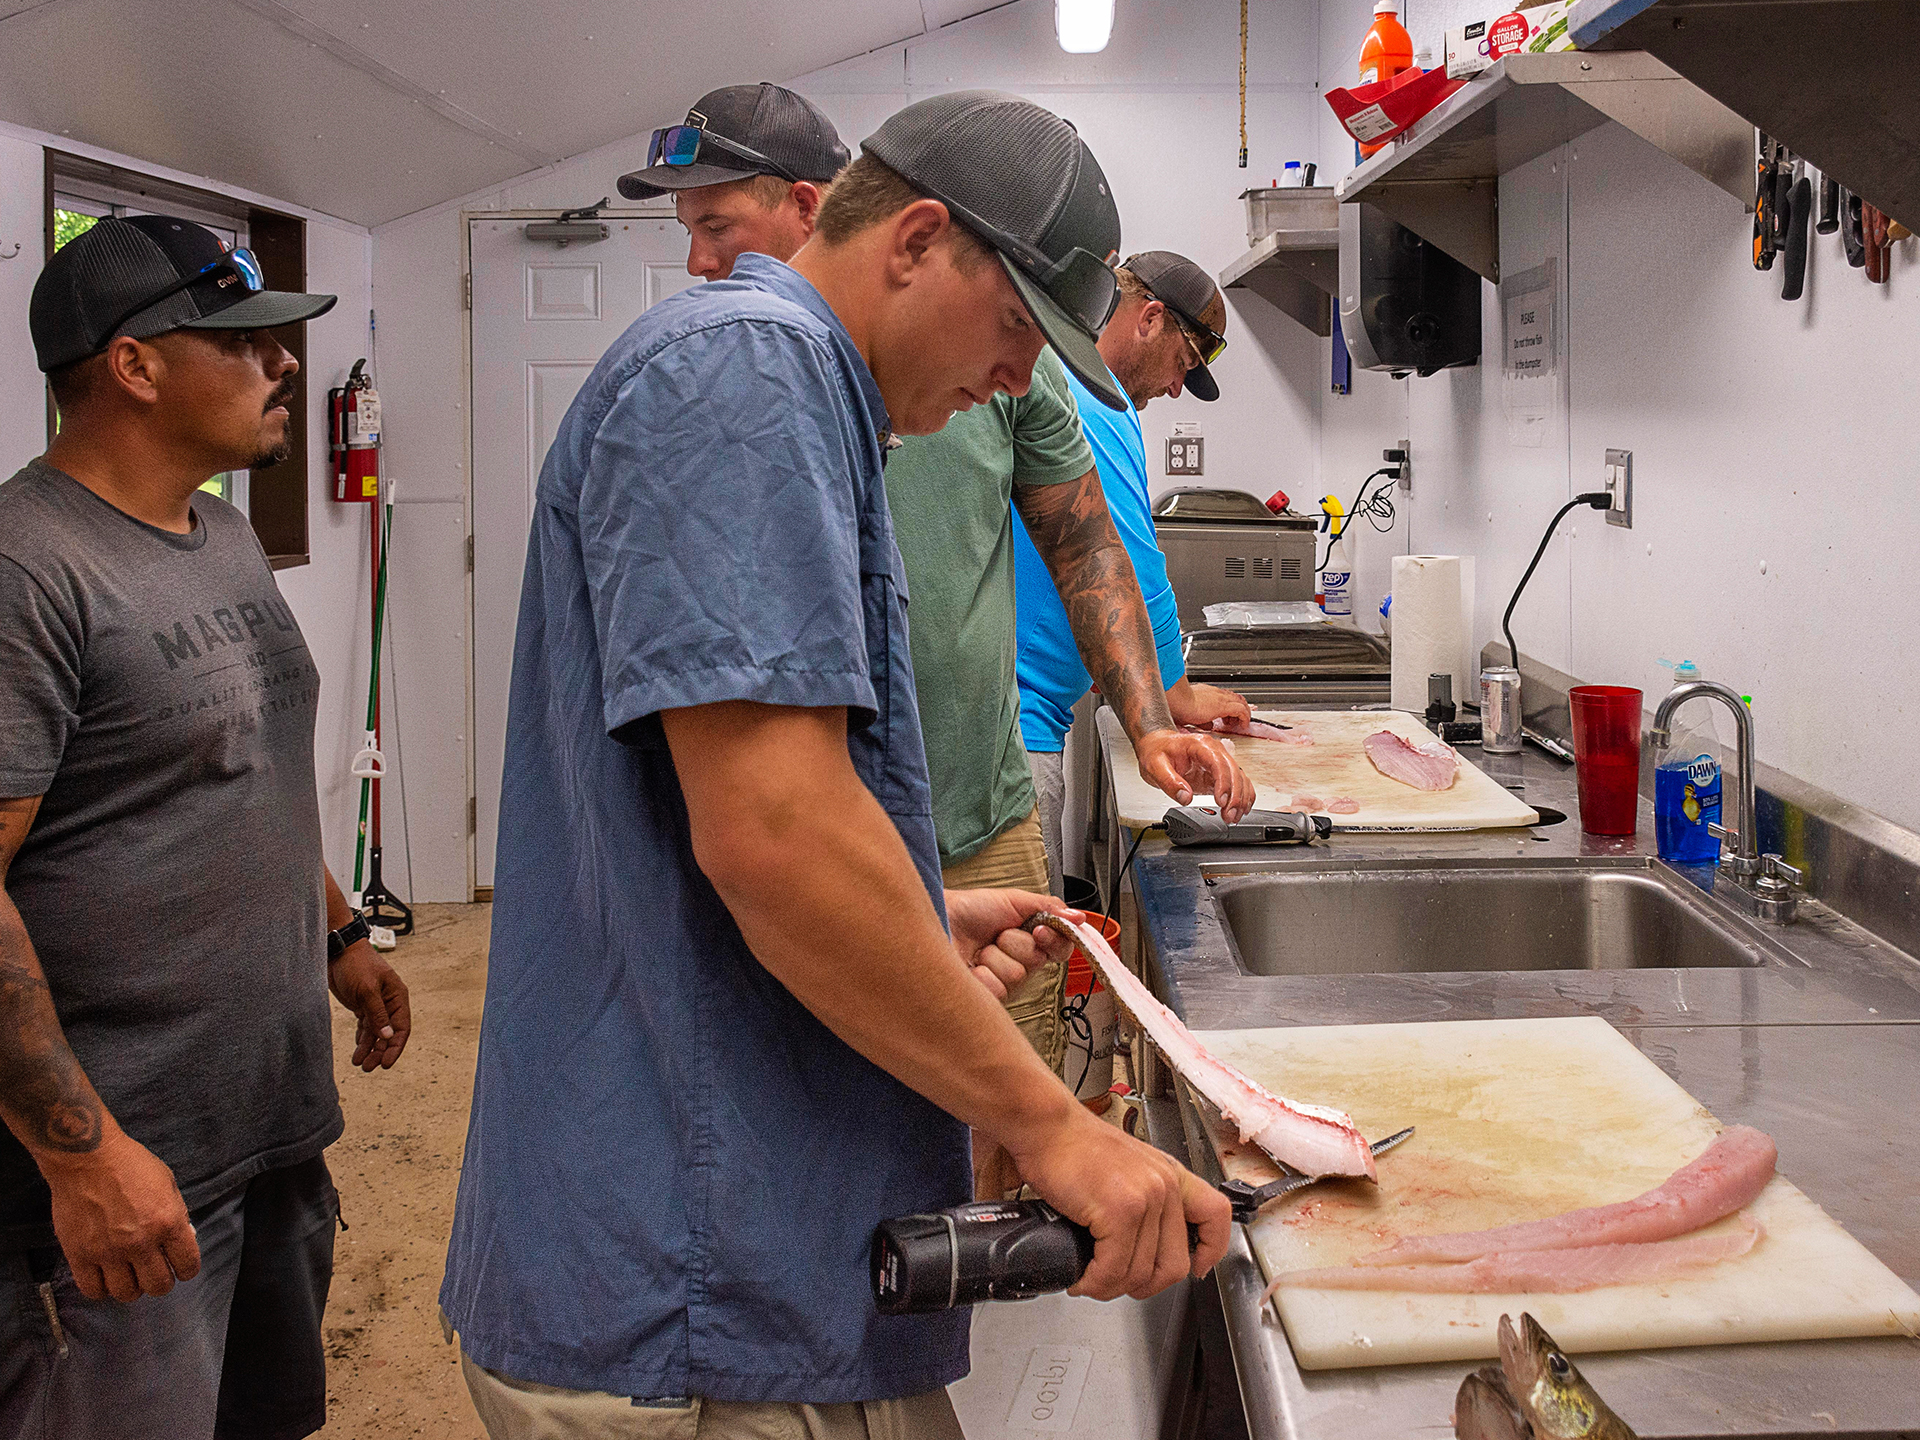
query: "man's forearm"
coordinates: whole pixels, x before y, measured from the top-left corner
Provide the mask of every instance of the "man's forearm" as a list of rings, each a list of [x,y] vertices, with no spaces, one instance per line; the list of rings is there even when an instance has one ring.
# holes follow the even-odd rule
[[[97,1149],[112,1121],[68,1044],[53,1004],[46,979],[16,906],[0,889],[0,1114],[17,1138],[37,1158],[45,1154],[83,1154]]]
[[[1010,1144],[1072,1112],[1074,1100],[955,953],[894,823],[847,764],[842,727],[837,752],[734,748],[733,740],[762,706],[725,706],[732,719],[680,727],[676,711],[663,714],[692,821],[695,853],[757,959],[833,1032],[862,1055],[967,1124]],[[726,782],[729,776],[772,773],[789,777],[776,796]]]
[[[1156,640],[1131,561],[1110,516],[1094,471],[1075,483],[1046,487],[1016,487],[1015,500],[1037,551],[1045,561],[1061,597],[1084,664],[1131,739],[1173,725],[1160,677]]]

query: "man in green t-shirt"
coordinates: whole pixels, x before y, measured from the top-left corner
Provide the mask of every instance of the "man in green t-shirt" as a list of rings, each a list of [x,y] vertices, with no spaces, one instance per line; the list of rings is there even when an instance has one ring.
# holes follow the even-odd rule
[[[1135,744],[1143,777],[1183,803],[1208,788],[1236,814],[1252,806],[1253,787],[1215,738],[1181,732],[1168,714],[1153,632],[1126,548],[1113,525],[1061,361],[1050,348],[1042,351],[1025,395],[1001,393],[954,416],[938,434],[904,440],[887,460],[885,482],[908,581],[911,650],[934,799],[935,827],[946,886],[1047,890],[1049,877],[1030,769],[1018,726],[1013,508],[1017,508],[1055,582],[1089,671]],[[1029,976],[1006,1000],[1012,1018],[1057,1071],[1066,1050],[1060,1008],[1065,966],[1055,962]]]

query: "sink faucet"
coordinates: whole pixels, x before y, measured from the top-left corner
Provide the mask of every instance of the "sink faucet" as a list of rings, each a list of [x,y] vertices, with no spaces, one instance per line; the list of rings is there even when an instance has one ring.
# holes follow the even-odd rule
[[[1657,748],[1670,743],[1670,717],[1679,706],[1694,698],[1720,699],[1734,714],[1736,723],[1737,831],[1709,822],[1709,833],[1733,846],[1719,861],[1719,868],[1734,880],[1730,896],[1746,912],[1770,923],[1787,924],[1795,919],[1796,901],[1792,886],[1803,881],[1804,873],[1777,854],[1759,852],[1754,764],[1754,740],[1751,714],[1737,692],[1723,684],[1711,681],[1694,681],[1675,686],[1659,703],[1649,738]]]

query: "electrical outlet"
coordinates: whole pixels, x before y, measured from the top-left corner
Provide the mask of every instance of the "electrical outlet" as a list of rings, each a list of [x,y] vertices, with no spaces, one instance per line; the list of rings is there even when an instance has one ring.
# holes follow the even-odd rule
[[[1398,444],[1398,449],[1383,449],[1383,461],[1387,462],[1387,467],[1394,471],[1398,486],[1403,491],[1412,491],[1411,441],[1403,438]]]
[[[1632,512],[1633,493],[1632,484],[1632,451],[1608,448],[1605,453],[1605,470],[1604,489],[1613,498],[1605,516],[1610,525],[1632,529]]]

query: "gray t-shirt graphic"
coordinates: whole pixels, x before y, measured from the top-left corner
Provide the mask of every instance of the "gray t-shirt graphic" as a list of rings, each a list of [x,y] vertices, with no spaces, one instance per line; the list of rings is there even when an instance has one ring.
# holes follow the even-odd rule
[[[180,536],[137,522],[62,473],[35,461],[0,487],[0,796],[45,796],[5,882],[42,962],[59,1017],[78,1060],[122,1127],[172,1167],[189,1208],[208,1201],[265,1169],[317,1155],[343,1127],[332,1071],[321,847],[312,753],[319,675],[246,517],[210,494],[193,498],[194,529]],[[50,1242],[48,1192],[25,1148],[0,1128],[0,1246]]]

